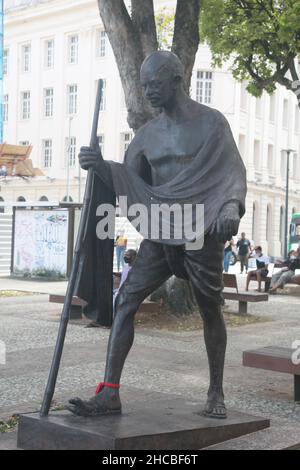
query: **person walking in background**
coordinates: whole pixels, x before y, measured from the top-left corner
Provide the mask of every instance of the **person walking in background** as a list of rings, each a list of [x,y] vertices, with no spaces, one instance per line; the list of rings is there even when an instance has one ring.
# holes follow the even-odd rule
[[[245,233],[243,231],[241,234],[241,238],[237,241],[238,254],[241,265],[241,274],[243,273],[244,267],[245,266],[246,275],[248,271],[248,260],[250,252],[250,242],[246,237]]]
[[[224,248],[224,263],[223,261],[224,267],[224,271],[227,273],[229,270],[230,262],[232,254],[232,248],[234,245],[234,241],[232,238],[230,241],[226,241]]]
[[[126,239],[125,234],[124,230],[120,230],[117,235],[115,243],[117,260],[117,269],[118,273],[120,271],[120,267],[123,268],[124,264],[124,256],[127,246],[127,237]]]

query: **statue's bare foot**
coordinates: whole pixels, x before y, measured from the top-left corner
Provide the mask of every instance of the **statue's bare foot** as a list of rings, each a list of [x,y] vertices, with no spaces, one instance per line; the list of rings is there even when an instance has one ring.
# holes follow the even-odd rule
[[[203,411],[203,415],[207,417],[219,419],[226,419],[227,417],[227,413],[225,405],[224,400],[223,394],[220,394],[215,392],[213,393],[208,393],[208,397],[206,405]]]
[[[121,414],[121,404],[118,392],[113,391],[109,391],[108,393],[106,389],[96,395],[89,400],[85,401],[78,398],[74,398],[69,400],[69,406],[66,408],[73,413],[80,416],[91,417],[106,415],[117,414]]]

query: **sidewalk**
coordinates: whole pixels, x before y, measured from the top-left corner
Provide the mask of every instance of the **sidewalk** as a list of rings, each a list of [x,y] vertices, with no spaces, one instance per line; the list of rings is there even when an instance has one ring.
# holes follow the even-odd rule
[[[300,441],[300,405],[293,402],[293,377],[288,374],[242,367],[242,354],[243,350],[272,345],[290,347],[295,340],[300,340],[300,297],[296,296],[272,296],[267,303],[249,305],[249,312],[267,320],[263,322],[228,328],[228,341],[225,371],[224,388],[227,407],[255,415],[270,418],[273,427],[282,429],[282,444],[297,445]],[[48,295],[36,295],[30,296],[0,298],[0,339],[5,342],[7,350],[6,365],[0,365],[0,420],[17,413],[25,413],[39,409],[45,388],[56,339],[62,306],[48,303]],[[199,409],[205,401],[208,384],[208,365],[202,331],[168,331],[138,327],[136,331],[134,345],[128,357],[122,378],[121,395],[125,411],[127,396],[143,395],[147,401],[154,400],[155,392],[182,396],[199,402]],[[69,323],[55,395],[55,403],[64,405],[71,396],[89,397],[93,393],[95,384],[102,380],[103,376],[109,329],[85,329],[80,321]],[[0,289],[18,289],[36,292],[64,292],[66,282],[48,283],[0,278]],[[0,448],[8,444],[6,438],[11,442],[13,436],[0,435]],[[256,446],[251,436],[251,449]],[[293,437],[289,431],[292,427],[295,431]],[[234,301],[231,310],[237,309]]]
[[[7,290],[11,291],[15,290],[25,292],[39,293],[50,294],[64,295],[66,291],[67,285],[67,281],[50,281],[52,282],[42,280],[22,279],[7,277],[0,276],[0,290]]]

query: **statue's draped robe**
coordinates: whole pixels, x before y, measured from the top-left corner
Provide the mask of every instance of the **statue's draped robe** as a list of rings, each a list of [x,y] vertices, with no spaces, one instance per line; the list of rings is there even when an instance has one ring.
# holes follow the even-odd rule
[[[93,191],[89,209],[89,215],[88,222],[77,280],[76,294],[88,302],[86,310],[87,316],[103,325],[110,326],[112,322],[113,258],[114,240],[101,240],[96,238],[96,226],[99,219],[96,215],[96,209],[99,204],[108,203],[115,204],[115,196],[127,196],[128,207],[135,203],[143,204],[148,210],[148,226],[151,227],[151,204],[181,204],[204,204],[204,234],[211,233],[214,229],[217,218],[223,206],[230,201],[237,201],[239,208],[239,214],[241,218],[245,211],[246,181],[246,174],[245,167],[235,143],[227,120],[218,111],[210,110],[215,114],[205,138],[190,163],[177,175],[170,181],[160,186],[151,186],[129,168],[126,159],[123,164],[112,162],[105,162],[105,167],[108,171],[105,181],[109,178],[111,186],[102,182],[98,176],[94,175]],[[178,239],[162,239],[160,234],[160,238],[153,241],[170,245],[181,245],[189,241],[184,238]]]

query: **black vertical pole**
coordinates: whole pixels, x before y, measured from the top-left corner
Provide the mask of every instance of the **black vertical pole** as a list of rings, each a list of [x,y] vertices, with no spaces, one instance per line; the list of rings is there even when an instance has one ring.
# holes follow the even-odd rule
[[[285,228],[284,249],[284,256],[285,260],[287,258],[288,248],[288,213],[289,193],[289,158],[291,151],[289,148],[288,150],[286,150],[287,155],[286,174],[286,185],[285,206]]]
[[[79,269],[80,258],[84,236],[88,219],[90,201],[92,196],[92,188],[94,175],[92,169],[88,169],[86,185],[80,221],[75,248],[74,252],[72,268],[68,284],[56,343],[51,366],[40,412],[40,416],[44,417],[48,415],[55,388],[57,378],[68,324],[70,307],[76,282],[78,269]],[[103,80],[99,79],[98,82],[96,101],[94,112],[93,122],[90,142],[90,146],[93,150],[97,150],[98,146],[97,131],[99,114],[102,96],[103,84]]]

